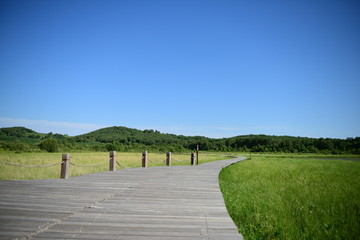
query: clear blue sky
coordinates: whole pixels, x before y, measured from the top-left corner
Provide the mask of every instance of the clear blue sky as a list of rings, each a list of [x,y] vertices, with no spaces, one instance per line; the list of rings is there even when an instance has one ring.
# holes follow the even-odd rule
[[[54,132],[72,135],[80,134],[105,126],[124,126],[141,129],[154,129],[169,133],[188,135],[201,135],[211,137],[226,137],[247,134],[261,134],[342,138],[360,136],[360,2],[347,0],[241,1],[221,0],[143,0],[85,1],[77,0],[10,0],[0,2],[0,127],[17,126],[21,125],[42,132]]]

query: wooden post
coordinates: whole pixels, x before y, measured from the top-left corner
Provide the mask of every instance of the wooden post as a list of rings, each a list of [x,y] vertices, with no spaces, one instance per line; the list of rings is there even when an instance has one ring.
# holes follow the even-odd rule
[[[193,153],[195,152],[191,153],[191,165],[195,165],[196,161],[195,163],[195,153]]]
[[[171,166],[171,152],[167,152],[166,155],[166,166]]]
[[[200,164],[199,163],[199,144],[197,144],[196,151],[196,165]]]
[[[116,151],[111,151],[110,154],[109,167],[109,171],[116,171],[116,163],[115,165],[116,157]]]
[[[65,179],[69,178],[70,174],[70,161],[71,159],[70,154],[62,154],[62,158],[61,171],[60,177],[61,179]]]
[[[147,167],[148,157],[148,152],[146,151],[145,150],[142,154],[142,167]]]

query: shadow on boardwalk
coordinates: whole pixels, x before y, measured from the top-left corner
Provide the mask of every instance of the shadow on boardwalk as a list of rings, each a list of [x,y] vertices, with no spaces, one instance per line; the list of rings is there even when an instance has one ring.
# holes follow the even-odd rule
[[[102,172],[63,180],[59,179],[15,181],[0,181],[0,239],[125,239],[129,240],[154,239],[186,240],[199,239],[243,239],[227,212],[218,183],[218,174],[223,167],[243,159],[238,158],[208,163],[196,166],[185,166],[138,168],[127,169],[114,172]]]

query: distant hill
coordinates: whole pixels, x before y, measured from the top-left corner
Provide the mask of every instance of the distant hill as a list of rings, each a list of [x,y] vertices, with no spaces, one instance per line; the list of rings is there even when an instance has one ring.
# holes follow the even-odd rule
[[[74,137],[75,141],[80,142],[93,142],[110,143],[115,141],[121,144],[130,145],[135,143],[144,145],[148,146],[155,145],[159,146],[176,145],[181,145],[187,148],[194,148],[195,145],[203,140],[209,138],[203,137],[188,137],[180,135],[161,133],[159,131],[150,129],[151,130],[140,130],[124,127],[118,127],[114,126],[114,127],[103,128],[92,132]]]
[[[72,137],[65,135],[49,133],[48,134],[38,133],[32,130],[22,127],[0,128],[0,149],[15,151],[97,151],[142,151],[147,150],[157,152],[163,152],[167,151],[178,152],[189,152],[195,149],[198,143],[200,146],[200,150],[211,151],[221,151],[226,152],[230,151],[255,152],[273,152],[296,153],[337,153],[360,154],[360,137],[344,139],[314,138],[283,136],[255,135],[247,135],[228,138],[214,139],[201,136],[185,136],[172,134],[162,133],[156,130],[140,130],[118,126],[103,128],[89,133]]]
[[[24,127],[12,127],[8,128],[1,128],[0,131],[0,141],[14,141],[18,140],[19,141],[23,141],[29,143],[38,141],[35,139],[39,139],[45,134],[41,134],[34,131],[30,129],[28,129]]]
[[[0,130],[0,134],[8,136],[19,137],[23,137],[28,136],[33,134],[37,134],[36,132],[30,129],[28,129],[24,127],[12,127],[8,128],[1,128]]]

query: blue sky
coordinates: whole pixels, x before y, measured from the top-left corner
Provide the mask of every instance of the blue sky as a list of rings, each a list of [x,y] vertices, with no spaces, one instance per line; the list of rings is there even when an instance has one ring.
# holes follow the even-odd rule
[[[72,135],[82,134],[102,127],[113,126],[124,126],[140,129],[156,129],[162,132],[186,135],[200,135],[219,138],[247,134],[261,134],[342,138],[360,136],[360,5],[358,1],[307,0],[287,1],[176,0],[172,1],[110,0],[103,1],[59,0],[10,0],[0,2],[0,127],[25,126],[40,132],[54,132]]]

